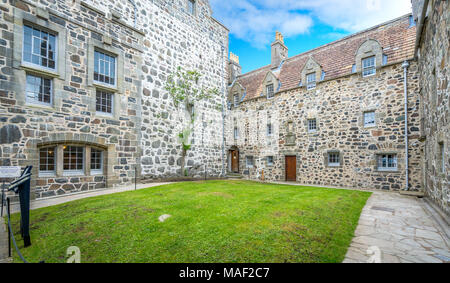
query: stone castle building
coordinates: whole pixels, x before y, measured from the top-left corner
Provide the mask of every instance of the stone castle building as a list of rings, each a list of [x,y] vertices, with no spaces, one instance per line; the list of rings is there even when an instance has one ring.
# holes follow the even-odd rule
[[[208,0],[127,0],[111,1],[89,0],[13,0],[0,4],[0,165],[33,165],[33,194],[39,198],[129,184],[136,178],[142,181],[175,179],[182,177],[224,177],[226,173],[238,173],[249,179],[271,181],[294,181],[311,185],[323,185],[425,193],[445,211],[449,212],[449,193],[448,69],[449,1],[413,1],[414,13],[374,27],[304,53],[290,57],[282,34],[277,32],[272,46],[271,64],[242,75],[238,56],[233,54],[228,58],[228,29],[212,17],[212,11]],[[220,89],[221,95],[214,100],[197,103],[191,149],[186,158],[186,172],[181,172],[182,149],[178,139],[184,113],[176,107],[165,89],[166,78],[178,67],[202,73],[202,86]]]

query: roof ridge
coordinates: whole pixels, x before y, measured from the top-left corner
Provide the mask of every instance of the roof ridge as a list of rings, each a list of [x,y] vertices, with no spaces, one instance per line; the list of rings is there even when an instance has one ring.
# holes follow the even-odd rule
[[[374,26],[355,33],[349,35],[342,38],[323,45],[317,47],[312,49],[285,59],[285,63],[306,55],[329,46],[334,45],[342,41],[347,40],[349,39],[376,29],[380,28],[380,27],[392,24],[412,15],[412,13],[409,13],[404,15],[388,21],[379,24]],[[241,76],[237,76],[240,78],[253,73],[269,67],[272,66],[269,64],[259,68],[240,75]]]

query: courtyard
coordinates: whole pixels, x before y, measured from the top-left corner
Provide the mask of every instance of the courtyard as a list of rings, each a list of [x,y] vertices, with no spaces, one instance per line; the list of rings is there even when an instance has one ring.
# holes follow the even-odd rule
[[[177,183],[144,189],[88,198],[37,209],[31,211],[31,247],[23,248],[20,240],[19,246],[25,258],[31,262],[66,262],[66,248],[77,245],[81,252],[81,262],[146,262],[169,263],[174,262],[197,263],[219,263],[310,262],[335,263],[343,261],[351,242],[362,210],[372,193],[359,191],[262,183],[237,180]],[[13,216],[13,231],[19,239],[19,216],[16,212]],[[162,222],[158,219],[163,215],[171,215]],[[21,261],[15,253],[14,262]]]

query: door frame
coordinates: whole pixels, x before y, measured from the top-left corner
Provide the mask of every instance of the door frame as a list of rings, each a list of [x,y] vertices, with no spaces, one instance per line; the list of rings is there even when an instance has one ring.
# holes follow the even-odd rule
[[[240,168],[239,164],[240,160],[240,153],[238,149],[236,148],[232,149],[230,149],[230,171],[233,173],[240,173]],[[237,156],[237,171],[234,171],[233,164],[233,152],[235,152]]]
[[[296,182],[297,180],[297,163],[298,159],[297,155],[285,155],[284,161],[285,181],[288,182]],[[286,162],[288,158],[295,158],[295,179],[294,181],[290,180],[288,180],[288,173],[287,166],[287,162]]]

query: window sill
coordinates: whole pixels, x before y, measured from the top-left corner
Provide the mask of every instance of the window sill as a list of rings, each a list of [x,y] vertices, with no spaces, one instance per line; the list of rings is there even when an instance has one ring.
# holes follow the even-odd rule
[[[38,173],[38,178],[53,178],[57,177],[55,173]]]
[[[48,69],[41,67],[37,66],[39,65],[30,64],[23,62],[22,63],[19,67],[27,72],[29,72],[46,76],[53,78],[60,78],[61,76],[58,72],[57,70]]]
[[[377,167],[376,172],[383,173],[399,173],[399,170],[397,169],[378,169]]]
[[[93,81],[92,85],[97,88],[112,92],[118,92],[118,88],[117,85],[110,85],[95,81]]]
[[[36,108],[50,110],[55,110],[55,108],[50,104],[43,104],[30,102],[26,102],[25,106],[32,108]]]
[[[100,112],[96,112],[96,116],[102,117],[105,118],[114,118],[114,115],[112,113]]]
[[[364,126],[364,129],[372,129],[377,128],[377,125],[373,125],[369,126]]]
[[[84,172],[64,172],[62,176],[65,177],[85,177],[86,175],[85,176]]]

